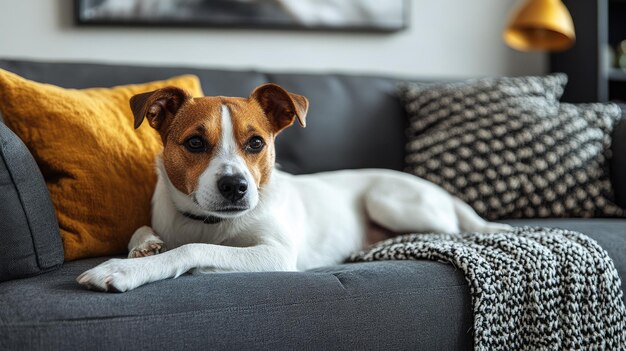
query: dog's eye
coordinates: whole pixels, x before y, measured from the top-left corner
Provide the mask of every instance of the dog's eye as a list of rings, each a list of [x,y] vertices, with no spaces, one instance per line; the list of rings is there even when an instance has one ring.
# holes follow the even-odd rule
[[[206,150],[206,145],[203,139],[199,137],[195,136],[197,137],[191,137],[185,141],[184,145],[187,149],[188,151],[193,152],[202,152]]]
[[[262,138],[256,136],[251,138],[248,142],[246,146],[247,151],[252,153],[256,153],[261,151],[265,144]]]

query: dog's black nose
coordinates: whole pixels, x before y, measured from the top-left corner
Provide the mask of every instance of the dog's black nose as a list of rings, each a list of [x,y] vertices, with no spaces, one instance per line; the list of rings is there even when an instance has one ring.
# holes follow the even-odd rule
[[[219,179],[217,183],[218,188],[223,197],[230,201],[235,202],[239,200],[244,197],[246,193],[248,188],[248,184],[244,177],[239,175],[235,175],[233,176],[225,176]]]

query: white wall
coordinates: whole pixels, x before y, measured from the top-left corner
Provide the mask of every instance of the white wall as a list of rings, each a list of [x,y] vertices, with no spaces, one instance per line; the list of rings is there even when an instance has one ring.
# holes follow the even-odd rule
[[[417,77],[463,77],[512,74],[542,74],[546,68],[546,55],[518,53],[506,47],[501,40],[501,31],[515,0],[411,0],[411,21],[409,30],[393,34],[361,34],[201,29],[145,29],[74,27],[72,0],[0,0],[0,57],[28,58],[47,60],[78,60],[220,67],[240,69],[254,68],[276,71],[326,71],[379,73]]]

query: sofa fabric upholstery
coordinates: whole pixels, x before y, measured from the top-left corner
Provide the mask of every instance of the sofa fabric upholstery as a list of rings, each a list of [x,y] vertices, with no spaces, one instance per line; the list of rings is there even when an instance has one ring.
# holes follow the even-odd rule
[[[315,345],[314,349],[382,349],[467,350],[472,344],[472,325],[471,304],[467,284],[461,272],[450,265],[429,261],[399,261],[347,264],[300,272],[236,273],[197,275],[185,275],[173,280],[156,282],[126,293],[116,294],[87,291],[74,281],[77,274],[105,260],[101,258],[68,262],[62,269],[37,277],[0,283],[0,349],[70,349],[72,345],[89,345],[95,349],[127,349],[132,345],[152,345],[159,349],[182,348],[197,349],[307,349]],[[622,281],[626,281],[626,236],[623,232],[626,223],[625,219],[601,219],[583,220],[555,219],[551,220],[517,220],[508,222],[515,225],[552,226],[580,231],[589,235],[605,247],[614,261]]]
[[[59,233],[59,228],[52,203],[44,181],[35,161],[24,144],[7,126],[0,122],[0,281],[4,281],[33,275],[48,271],[58,267],[63,263],[63,248]]]

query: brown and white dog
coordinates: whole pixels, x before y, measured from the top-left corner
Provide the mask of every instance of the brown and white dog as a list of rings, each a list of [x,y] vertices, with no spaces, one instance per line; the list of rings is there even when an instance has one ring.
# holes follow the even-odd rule
[[[391,232],[434,232],[455,233],[460,231],[495,232],[510,229],[508,225],[486,222],[466,204],[432,183],[411,175],[389,170],[351,170],[294,176],[275,169],[274,137],[297,120],[304,126],[309,103],[305,97],[288,92],[273,83],[256,88],[249,98],[217,97],[192,98],[183,90],[171,87],[134,96],[130,101],[137,128],[145,118],[162,136],[164,150],[157,160],[158,181],[152,201],[152,227],[142,227],[135,232],[129,244],[129,259],[111,259],[80,275],[76,281],[90,288],[108,291],[127,291],[150,282],[179,276],[186,272],[242,272],[303,270],[341,262],[352,252],[369,244],[368,227],[373,222]]]

